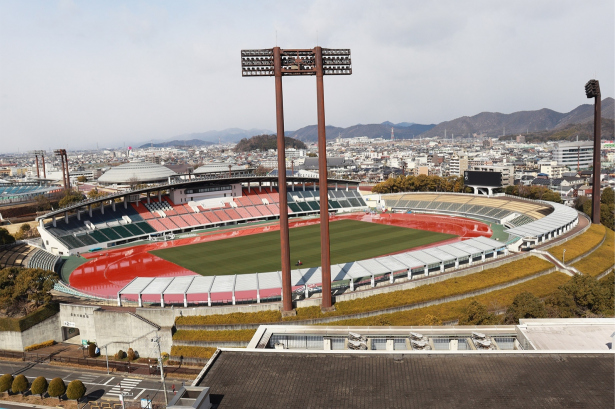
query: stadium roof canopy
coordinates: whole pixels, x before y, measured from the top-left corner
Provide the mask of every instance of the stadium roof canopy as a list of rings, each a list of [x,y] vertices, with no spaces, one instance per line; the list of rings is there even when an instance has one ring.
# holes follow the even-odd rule
[[[522,237],[543,237],[564,228],[574,222],[578,217],[578,213],[575,209],[561,204],[548,202],[548,204],[554,208],[553,212],[540,219],[505,231],[510,235]]]
[[[370,277],[373,285],[375,277],[419,269],[423,272],[438,267],[443,272],[445,266],[454,263],[457,267],[460,262],[479,254],[484,257],[490,255],[496,257],[498,252],[506,254],[505,243],[483,237],[477,237],[462,241],[463,246],[441,245],[422,250],[413,250],[388,256],[331,265],[331,281],[355,280],[361,278]],[[146,296],[158,296],[164,305],[164,295],[176,294],[184,296],[184,303],[187,303],[186,295],[207,294],[208,304],[212,299],[212,294],[233,293],[233,299],[236,292],[247,291],[257,292],[256,299],[260,298],[259,291],[269,289],[281,289],[282,283],[280,271],[262,273],[229,275],[174,277],[137,277],[118,292],[118,300],[121,304],[121,296],[131,295]],[[319,286],[322,282],[321,266],[291,270],[291,285],[300,291],[309,291],[308,287]],[[352,290],[355,283],[350,283]]]
[[[164,181],[168,179],[168,177],[177,175],[177,173],[165,166],[153,163],[143,162],[129,162],[110,169],[97,179],[99,183],[110,184],[128,184],[135,181],[140,182],[153,182]]]
[[[120,191],[92,199],[85,199],[79,202],[66,207],[54,210],[36,218],[36,220],[44,219],[79,209],[91,204],[98,203],[115,199],[120,199],[128,196],[146,194],[146,192],[174,189],[180,189],[192,187],[225,185],[238,183],[247,184],[251,184],[253,188],[263,183],[269,186],[273,186],[277,184],[277,177],[265,175],[257,175],[249,173],[239,175],[236,171],[232,176],[228,176],[228,169],[226,173],[212,174],[206,174],[187,176],[174,175],[170,177],[170,181],[166,177],[162,179],[161,183],[152,183],[145,186],[140,186],[134,190]],[[286,178],[288,183],[318,183],[318,177],[298,176]],[[357,186],[360,181],[328,178],[329,186],[340,184],[341,185]]]
[[[240,166],[228,163],[209,163],[211,164],[206,164],[194,170],[194,174],[214,173],[227,172],[229,171],[229,166],[231,166],[231,172],[242,171],[247,171],[248,169],[244,166]]]

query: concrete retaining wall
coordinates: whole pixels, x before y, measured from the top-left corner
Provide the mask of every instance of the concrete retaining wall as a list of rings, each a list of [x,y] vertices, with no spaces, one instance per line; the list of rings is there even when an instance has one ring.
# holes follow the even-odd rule
[[[50,340],[58,342],[62,342],[62,334],[60,326],[60,318],[59,314],[55,314],[55,315],[36,325],[22,332],[8,331],[0,331],[0,343],[1,349],[16,351],[24,351],[25,347],[35,344]]]

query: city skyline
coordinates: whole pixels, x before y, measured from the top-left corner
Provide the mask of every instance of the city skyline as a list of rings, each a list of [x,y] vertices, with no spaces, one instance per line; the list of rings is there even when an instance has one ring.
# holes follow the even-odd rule
[[[327,124],[344,127],[360,123],[400,122],[437,123],[485,111],[508,113],[545,108],[563,112],[588,102],[583,92],[584,82],[593,77],[600,80],[604,98],[613,96],[613,3],[604,1],[587,4],[561,1],[556,9],[547,1],[499,5],[479,1],[426,4],[412,2],[379,4],[372,2],[310,2],[299,5],[276,2],[211,4],[195,2],[129,2],[118,4],[87,2],[24,2],[0,1],[0,61],[0,129],[3,152],[60,146],[75,149],[95,145],[116,146],[229,127],[275,129],[273,81],[242,81],[240,67],[241,48],[266,48],[296,46],[350,47],[353,51],[353,76],[326,83]],[[316,123],[315,85],[289,78],[284,81],[286,128],[292,130]]]

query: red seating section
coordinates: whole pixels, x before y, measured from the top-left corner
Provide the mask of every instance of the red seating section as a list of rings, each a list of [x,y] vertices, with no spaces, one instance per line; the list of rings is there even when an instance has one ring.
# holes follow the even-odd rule
[[[242,219],[248,219],[253,217],[248,212],[245,207],[239,207],[237,208],[236,209],[237,213],[241,216]]]
[[[256,206],[257,210],[264,216],[271,216],[273,215],[268,209],[266,205],[260,205]]]
[[[165,230],[174,230],[178,229],[178,226],[173,223],[169,218],[158,218],[160,219],[156,219],[167,229]]]
[[[271,204],[266,206],[269,211],[274,215],[279,216],[279,208],[278,206],[274,204]]]
[[[221,221],[229,221],[232,219],[223,211],[225,210],[215,210],[214,213]]]
[[[198,222],[193,216],[193,214],[184,214],[180,216],[185,222],[194,227],[199,225],[202,224]]]
[[[185,228],[190,227],[188,223],[186,223],[186,221],[179,216],[172,216],[168,218],[170,218],[172,222],[180,228]]]
[[[148,222],[147,223],[157,231],[160,232],[167,230],[157,219],[151,219],[153,220],[148,220]]]
[[[192,216],[198,221],[200,225],[210,224],[211,222],[201,213],[194,213]]]
[[[252,206],[250,207],[246,207],[247,212],[248,211],[251,216],[256,218],[258,217],[262,217],[262,215],[258,211],[256,207]]]
[[[230,209],[225,209],[225,212],[234,220],[242,219],[242,218],[236,210],[232,208],[228,208]]]
[[[141,217],[145,220],[153,219],[157,217],[157,215],[152,214],[145,206],[146,201],[141,201],[138,205],[138,207],[136,203],[131,203],[131,206],[138,212]]]
[[[164,211],[168,217],[164,218],[157,213],[150,212],[145,206],[146,200],[142,200],[139,204],[130,203],[138,213],[145,220],[157,231],[163,231],[183,229],[240,220],[279,216],[279,193],[270,187],[252,188],[249,193],[246,188],[242,190],[243,196],[233,198],[236,208],[225,202],[224,207],[209,208],[207,209],[197,205],[198,212],[194,212],[193,208],[186,204],[177,205],[167,196],[162,196],[162,201],[167,203],[174,209]],[[155,196],[149,199],[153,203],[159,201]],[[265,205],[262,200],[266,200],[269,204]],[[288,208],[289,213],[293,212]]]

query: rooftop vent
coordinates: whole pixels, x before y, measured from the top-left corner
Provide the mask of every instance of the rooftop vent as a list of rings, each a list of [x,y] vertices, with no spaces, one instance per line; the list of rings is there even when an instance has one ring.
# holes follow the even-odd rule
[[[423,340],[423,335],[419,333],[414,332],[410,332],[410,335],[411,339],[416,340],[418,341]]]
[[[486,337],[487,336],[483,333],[476,332],[472,332],[472,338],[475,340],[484,340]]]
[[[412,349],[421,350],[431,350],[431,346],[425,341],[418,341],[412,340],[411,343]]]
[[[366,343],[366,338],[361,335],[357,333],[351,332],[349,332],[349,340],[357,341]]]
[[[211,404],[209,395],[210,391],[210,387],[198,387],[189,386],[185,387],[182,387],[173,398],[167,407],[167,409],[211,409],[212,405]]]
[[[348,345],[348,349],[353,350],[368,350],[367,345],[364,341],[360,341],[350,340],[349,338]]]

